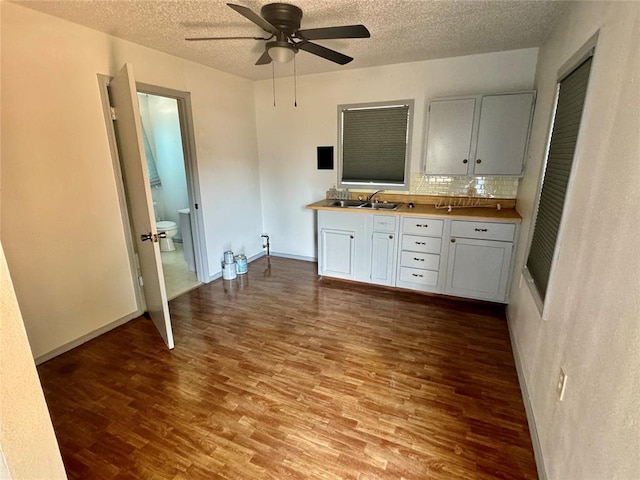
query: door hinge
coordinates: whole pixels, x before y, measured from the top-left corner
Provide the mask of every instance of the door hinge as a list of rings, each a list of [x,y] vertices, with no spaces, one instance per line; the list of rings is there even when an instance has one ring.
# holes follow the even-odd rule
[[[196,203],[195,202],[194,207],[196,210],[200,208],[199,207],[198,203]]]
[[[144,285],[143,277],[140,275],[138,275],[138,280],[139,286],[143,287],[142,286]]]
[[[116,111],[114,107],[110,107],[110,112],[112,121],[113,120],[117,120],[117,118]]]

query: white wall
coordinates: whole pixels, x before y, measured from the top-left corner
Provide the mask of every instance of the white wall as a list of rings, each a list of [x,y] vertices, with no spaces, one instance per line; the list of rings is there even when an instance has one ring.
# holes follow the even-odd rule
[[[24,326],[7,266],[3,248],[0,242],[0,448],[0,479],[40,478],[65,479],[66,475],[28,342]],[[0,66],[0,87],[3,70]],[[0,7],[0,26],[2,9]],[[5,1],[0,0],[0,6]],[[0,127],[0,140],[2,135]]]
[[[536,77],[538,96],[526,175],[520,186],[518,207],[524,219],[518,248],[517,273],[524,264],[551,116],[558,70],[599,28],[600,34],[592,69],[575,160],[575,172],[570,185],[558,247],[559,257],[553,271],[543,319],[539,314],[526,285],[519,286],[520,274],[515,276],[508,313],[517,354],[522,364],[548,476],[552,480],[593,479],[628,479],[640,477],[640,281],[640,258],[638,254],[640,189],[640,3],[576,2],[540,51]],[[559,402],[555,388],[561,366],[568,376],[564,400]]]
[[[0,469],[0,478],[29,479],[67,479],[54,432],[27,339],[23,323],[1,245],[0,246],[0,419],[0,458],[0,463],[5,463],[9,476]]]
[[[127,42],[14,4],[2,2],[2,119],[3,131],[2,158],[2,239],[35,358],[136,312],[136,305],[126,246],[126,240],[99,93],[97,73],[114,75],[125,62],[132,62],[137,81],[191,92],[202,209],[211,276],[219,272],[222,252],[229,248],[251,255],[261,252],[261,220],[253,88],[249,81]]]
[[[537,48],[513,51],[410,63],[324,74],[302,76],[297,79],[298,108],[293,107],[293,78],[276,78],[276,95],[277,107],[273,107],[272,80],[267,80],[255,83],[255,94],[261,181],[263,197],[263,214],[265,231],[271,235],[272,251],[305,257],[316,257],[314,211],[304,210],[305,205],[324,198],[326,190],[337,183],[337,170],[316,170],[316,147],[334,145],[334,163],[337,167],[337,105],[343,104],[414,98],[415,102],[414,129],[412,139],[411,172],[420,172],[423,146],[423,130],[427,99],[438,96],[470,94],[530,89],[533,85]],[[291,65],[279,66],[281,71]]]

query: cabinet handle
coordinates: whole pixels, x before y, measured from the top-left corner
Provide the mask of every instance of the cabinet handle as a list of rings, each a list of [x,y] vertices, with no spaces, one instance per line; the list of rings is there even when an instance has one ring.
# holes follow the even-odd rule
[[[426,245],[426,243],[424,242],[417,242],[416,240],[415,244],[418,245]]]
[[[463,159],[462,163],[465,164],[469,163],[468,162],[468,159]]]
[[[428,228],[428,224],[416,224],[416,227],[427,228]]]
[[[393,235],[389,235],[389,239],[393,239]]]
[[[474,230],[477,232],[487,232],[488,230],[487,228],[481,229],[483,228],[475,228]]]
[[[456,239],[455,238],[451,238],[451,243],[455,243],[456,241]]]
[[[478,164],[479,164],[483,161],[481,159],[477,159],[476,162]]]
[[[426,260],[423,258],[414,257],[414,259],[413,257],[414,261],[419,261],[423,262]]]
[[[349,238],[354,239],[354,236],[352,235],[349,236],[351,237]]]
[[[417,277],[418,277],[422,278],[423,276],[422,274],[418,274],[412,273],[412,276]]]

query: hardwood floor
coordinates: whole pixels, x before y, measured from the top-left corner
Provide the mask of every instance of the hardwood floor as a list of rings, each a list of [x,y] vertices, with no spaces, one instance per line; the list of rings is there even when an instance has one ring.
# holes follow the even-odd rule
[[[141,317],[38,367],[69,477],[73,479],[356,479],[360,480],[489,479],[537,479],[531,444],[502,308],[317,279],[316,264],[280,258],[262,258],[249,265],[249,274],[235,283],[219,280],[185,294],[170,302],[176,348],[168,352],[150,321]]]

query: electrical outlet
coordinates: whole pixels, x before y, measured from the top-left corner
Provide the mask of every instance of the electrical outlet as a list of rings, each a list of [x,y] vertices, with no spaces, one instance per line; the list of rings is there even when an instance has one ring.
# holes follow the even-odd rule
[[[562,401],[564,396],[565,390],[566,388],[567,376],[563,369],[561,367],[556,390],[560,401]]]

